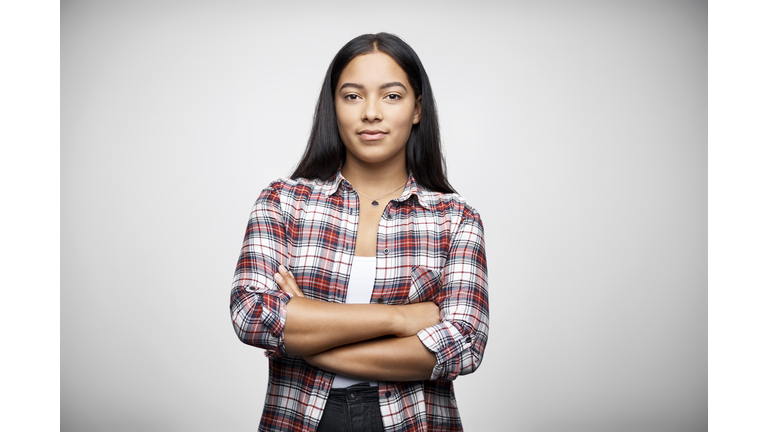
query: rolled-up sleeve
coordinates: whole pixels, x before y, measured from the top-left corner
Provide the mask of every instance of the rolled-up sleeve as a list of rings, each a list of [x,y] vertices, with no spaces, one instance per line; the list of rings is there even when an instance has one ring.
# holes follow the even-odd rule
[[[437,302],[441,309],[442,322],[419,332],[418,336],[422,342],[436,357],[436,364],[432,372],[431,380],[445,379],[452,380],[458,376],[474,372],[481,363],[488,337],[489,310],[488,305],[487,274],[483,225],[478,213],[467,206],[458,230],[452,237],[444,272],[444,281]]]
[[[235,272],[230,298],[230,310],[234,329],[241,341],[266,350],[265,355],[271,358],[277,358],[285,355],[283,334],[286,318],[286,305],[292,296],[279,290],[273,276],[281,263],[287,263],[285,227],[283,221],[278,193],[272,185],[261,193],[252,210]]]

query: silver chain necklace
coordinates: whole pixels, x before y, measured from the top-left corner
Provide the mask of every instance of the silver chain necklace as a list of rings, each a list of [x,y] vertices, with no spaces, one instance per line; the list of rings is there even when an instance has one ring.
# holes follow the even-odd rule
[[[372,207],[378,207],[379,205],[378,199],[380,199],[391,194],[404,187],[407,183],[407,181],[394,190],[381,196],[377,198],[372,198],[366,195],[360,191],[358,190],[356,191],[365,197],[373,201],[371,202]]]

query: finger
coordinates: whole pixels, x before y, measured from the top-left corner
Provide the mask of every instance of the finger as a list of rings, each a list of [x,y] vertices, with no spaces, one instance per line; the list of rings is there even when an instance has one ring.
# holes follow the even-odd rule
[[[285,289],[289,289],[292,294],[302,297],[305,297],[303,293],[298,285],[293,274],[289,271],[281,264],[278,268],[278,274],[284,280],[285,284]]]
[[[299,290],[296,284],[288,279],[284,278],[280,273],[275,273],[274,276],[275,280],[277,283],[280,290],[293,296],[298,296],[303,297],[303,293]]]
[[[287,281],[284,279],[280,273],[275,273],[273,276],[278,285],[279,289],[282,291],[286,292],[291,293],[291,288]]]

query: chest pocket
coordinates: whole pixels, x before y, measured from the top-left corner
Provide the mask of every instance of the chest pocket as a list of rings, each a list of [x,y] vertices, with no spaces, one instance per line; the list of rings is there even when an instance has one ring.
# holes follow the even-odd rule
[[[419,266],[414,266],[412,272],[411,284],[408,297],[408,303],[417,303],[427,301],[436,301],[442,285],[442,271],[438,270],[432,270]]]

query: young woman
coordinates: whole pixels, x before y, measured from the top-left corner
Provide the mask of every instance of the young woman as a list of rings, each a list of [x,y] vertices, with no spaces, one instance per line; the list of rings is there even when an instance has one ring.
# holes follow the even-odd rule
[[[428,77],[416,53],[404,41],[388,33],[361,35],[345,45],[335,56],[325,76],[307,149],[290,179],[278,179],[261,192],[251,214],[233,283],[230,307],[235,331],[243,342],[267,350],[270,378],[259,431],[462,431],[452,383],[456,376],[473,372],[481,363],[488,335],[488,306],[486,264],[482,223],[477,212],[455,193],[447,180],[441,150],[436,108]]]

